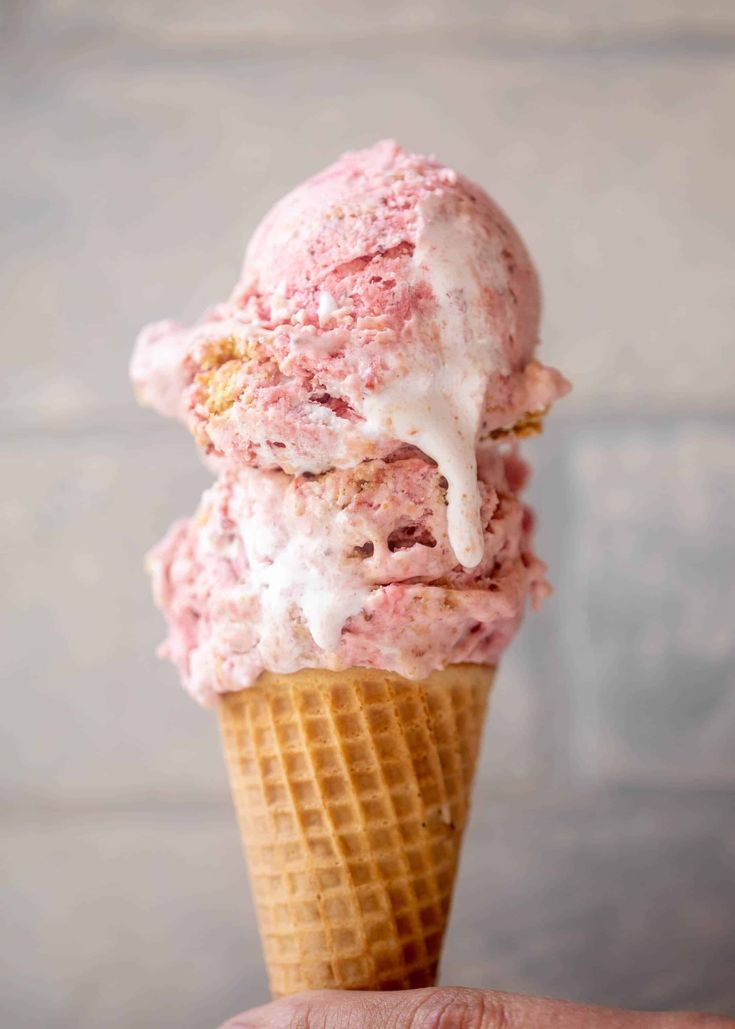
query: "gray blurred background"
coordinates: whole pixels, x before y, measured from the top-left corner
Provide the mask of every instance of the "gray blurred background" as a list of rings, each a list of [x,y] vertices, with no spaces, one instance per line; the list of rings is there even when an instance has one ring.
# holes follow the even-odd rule
[[[265,980],[213,716],[195,707],[153,652],[164,632],[142,569],[142,555],[175,516],[191,511],[207,478],[184,431],[135,408],[125,369],[135,333],[144,321],[168,315],[190,318],[230,291],[248,233],[278,195],[343,151],[392,134],[408,148],[433,152],[483,184],[513,216],[537,259],[547,293],[543,359],[564,369],[576,386],[529,448],[537,470],[532,497],[541,514],[539,545],[558,592],[526,625],[503,665],[491,717],[443,970],[443,980],[639,1007],[694,1006],[735,1013],[735,696],[733,685],[735,450],[735,203],[735,5],[729,0],[560,0],[556,3],[467,0],[247,3],[234,0],[2,0],[3,229],[1,427],[5,708],[0,734],[3,875],[0,1022],[4,1026],[207,1028],[266,996]]]

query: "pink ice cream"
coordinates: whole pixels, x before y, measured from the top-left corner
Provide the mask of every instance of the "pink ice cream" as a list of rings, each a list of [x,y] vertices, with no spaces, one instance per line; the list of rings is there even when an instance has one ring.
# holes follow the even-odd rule
[[[262,670],[373,665],[416,678],[456,661],[495,661],[519,624],[527,596],[544,592],[542,567],[531,554],[530,518],[518,499],[519,460],[502,456],[498,447],[539,429],[544,411],[570,387],[560,374],[535,360],[540,305],[539,282],[525,247],[508,219],[480,189],[432,159],[408,154],[389,141],[365,151],[351,153],[286,196],[262,221],[248,248],[239,283],[228,300],[210,309],[193,329],[162,321],[141,332],[132,362],[132,377],[141,401],[188,424],[219,477],[194,520],[177,524],[152,557],[157,596],[172,629],[167,648],[192,692],[202,700],[253,683]]]
[[[447,535],[446,484],[435,464],[413,453],[390,462],[370,460],[351,470],[335,470],[314,478],[241,468],[228,470],[205,495],[194,518],[176,523],[148,558],[157,602],[168,615],[170,634],[163,652],[176,663],[186,688],[202,703],[210,703],[219,692],[240,689],[255,682],[262,671],[291,672],[304,667],[346,668],[363,665],[379,667],[419,679],[449,662],[495,663],[517,629],[527,596],[538,602],[547,592],[543,566],[533,555],[530,543],[531,515],[517,498],[526,468],[513,452],[504,456],[494,447],[482,449],[478,468],[484,543],[481,560],[471,572],[458,565]]]
[[[138,342],[131,372],[142,399],[163,412],[185,418],[206,450],[229,461],[296,474],[353,466],[366,458],[387,456],[401,444],[412,444],[437,462],[448,481],[449,531],[458,560],[472,568],[482,552],[475,456],[477,439],[525,425],[528,414],[538,417],[569,387],[559,373],[542,366],[531,357],[538,342],[539,286],[530,258],[511,223],[480,189],[432,159],[407,154],[387,141],[365,151],[348,154],[284,198],[264,219],[249,245],[241,278],[229,301],[213,309],[191,331],[166,322],[145,330]]]

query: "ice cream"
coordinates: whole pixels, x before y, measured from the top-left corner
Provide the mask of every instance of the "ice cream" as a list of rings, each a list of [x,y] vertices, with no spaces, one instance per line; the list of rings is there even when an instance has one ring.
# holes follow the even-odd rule
[[[279,470],[228,469],[204,496],[195,518],[177,523],[149,558],[157,602],[167,613],[171,632],[164,651],[175,661],[185,685],[202,704],[214,701],[216,694],[252,685],[264,670],[286,674],[305,667],[347,668],[359,666],[382,668],[416,680],[451,663],[495,664],[519,623],[527,596],[537,601],[546,593],[543,565],[533,557],[530,541],[531,517],[516,496],[525,468],[515,454],[502,455],[494,448],[481,448],[478,483],[484,547],[480,562],[470,571],[457,563],[448,535],[445,481],[435,465],[412,451],[395,461],[369,460],[350,470],[334,470],[317,477],[291,477]]]
[[[434,983],[470,798],[486,703],[498,663],[527,608],[547,595],[544,565],[533,554],[533,517],[521,498],[527,474],[517,441],[539,430],[548,407],[569,388],[562,375],[538,362],[539,285],[530,259],[512,224],[480,189],[441,164],[386,142],[343,158],[290,193],[266,216],[251,240],[236,289],[191,328],[164,320],[141,332],[130,369],[140,400],[188,425],[216,477],[194,516],[176,523],[148,558],[156,599],[170,625],[163,651],[176,665],[185,686],[202,705],[215,705],[248,861],[272,991],[277,994],[316,988],[393,989]]]
[[[366,151],[351,153],[289,194],[265,217],[249,245],[241,277],[230,299],[209,311],[193,330],[163,321],[140,334],[131,372],[141,398],[165,414],[183,417],[207,452],[229,464],[277,468],[294,475],[355,466],[364,459],[390,456],[400,445],[412,445],[436,462],[447,481],[448,533],[456,557],[467,569],[479,564],[483,551],[475,452],[479,440],[531,425],[567,387],[563,377],[532,358],[538,341],[539,287],[529,256],[510,222],[481,190],[436,161],[404,152],[389,141]]]

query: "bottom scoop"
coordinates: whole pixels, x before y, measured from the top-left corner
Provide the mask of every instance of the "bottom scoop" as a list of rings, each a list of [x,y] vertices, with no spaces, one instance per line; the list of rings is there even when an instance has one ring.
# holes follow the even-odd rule
[[[170,633],[161,651],[177,665],[186,688],[203,704],[213,704],[218,694],[251,686],[265,669],[282,674],[304,668],[375,667],[417,680],[440,668],[462,661],[494,665],[519,626],[527,598],[537,603],[548,591],[544,566],[534,555],[531,543],[532,515],[518,498],[527,470],[512,448],[504,454],[494,447],[480,450],[478,472],[484,545],[481,560],[472,570],[459,565],[447,536],[447,484],[436,464],[408,449],[388,460],[369,460],[350,470],[336,470],[313,477],[244,468],[229,471],[205,493],[195,517],[177,522],[148,558],[157,602],[166,615]]]

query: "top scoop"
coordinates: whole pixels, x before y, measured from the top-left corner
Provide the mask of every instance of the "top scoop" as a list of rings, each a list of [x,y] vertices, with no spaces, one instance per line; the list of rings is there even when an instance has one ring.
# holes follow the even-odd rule
[[[290,476],[353,467],[367,459],[386,458],[408,444],[436,462],[447,483],[447,533],[456,560],[467,569],[481,563],[484,547],[476,452],[483,440],[533,431],[550,403],[569,389],[561,374],[534,361],[540,305],[538,280],[526,249],[510,222],[482,190],[431,158],[408,154],[391,141],[347,155],[282,199],[259,225],[248,248],[241,277],[229,300],[209,310],[191,330],[167,321],[148,327],[138,339],[131,374],[142,399],[163,413],[183,418],[214,461],[286,471]]]

